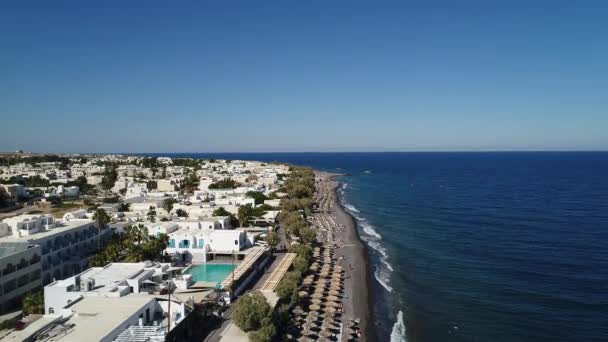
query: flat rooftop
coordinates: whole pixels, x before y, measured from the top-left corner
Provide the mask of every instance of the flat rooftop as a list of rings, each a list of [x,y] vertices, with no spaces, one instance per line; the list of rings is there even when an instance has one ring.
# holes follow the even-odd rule
[[[25,241],[20,241],[18,242],[5,242],[0,245],[0,258],[2,258],[22,252],[30,248],[34,248],[34,246],[29,243]]]
[[[131,294],[130,295],[118,298],[96,297],[84,297],[69,308],[75,313],[66,321],[62,323],[55,317],[45,316],[29,325],[22,331],[16,331],[5,337],[7,341],[21,341],[37,334],[36,341],[59,341],[66,342],[99,341],[112,332],[137,311],[155,299],[151,296]]]
[[[102,267],[96,267],[90,268],[79,275],[81,280],[92,278],[95,282],[95,287],[91,292],[106,292],[111,290],[127,279],[136,279],[147,275],[155,271],[152,269],[145,269],[145,263],[112,263]],[[68,286],[74,283],[74,277],[63,280],[59,280],[47,286]]]
[[[63,233],[82,226],[91,224],[95,221],[89,220],[74,220],[67,222],[62,222],[60,226],[53,228],[49,230],[41,231],[27,236],[17,237],[12,236],[7,236],[0,238],[0,243],[7,242],[23,242],[41,239],[46,237],[55,235],[56,234]]]

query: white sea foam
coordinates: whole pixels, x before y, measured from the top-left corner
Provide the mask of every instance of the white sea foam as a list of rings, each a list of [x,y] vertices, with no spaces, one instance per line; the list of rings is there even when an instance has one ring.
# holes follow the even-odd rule
[[[374,273],[375,278],[388,292],[392,292],[393,291],[392,287],[388,284],[390,280],[390,275],[387,275],[383,273],[380,269],[377,269]]]
[[[403,312],[399,311],[397,316],[397,320],[393,326],[393,328],[390,337],[390,342],[406,342],[406,328],[404,322],[403,316]]]
[[[363,232],[360,236],[362,240],[369,246],[369,248],[376,252],[379,257],[380,263],[375,267],[374,274],[374,278],[379,282],[381,286],[389,292],[394,291],[390,284],[391,275],[394,270],[393,266],[388,261],[388,253],[385,247],[381,244],[382,236],[364,217],[356,214],[361,212],[352,205],[341,199],[342,204],[353,216],[357,221],[359,226]]]
[[[359,213],[360,212],[357,208],[350,204],[345,203],[344,206],[346,209],[350,211]]]
[[[379,241],[370,239],[369,239],[366,241],[369,246],[380,254],[383,259],[387,258],[389,256],[388,255],[385,248],[381,245]]]
[[[377,239],[382,239],[382,237],[369,223],[365,222],[360,222],[360,224],[364,232],[369,235]]]
[[[391,272],[395,270],[393,268],[392,266],[386,259],[382,259],[381,261]]]

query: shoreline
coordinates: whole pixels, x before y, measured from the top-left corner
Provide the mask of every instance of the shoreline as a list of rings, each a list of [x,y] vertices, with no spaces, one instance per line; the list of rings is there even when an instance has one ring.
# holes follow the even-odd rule
[[[361,321],[360,325],[362,330],[362,341],[377,341],[377,336],[373,322],[373,308],[372,273],[370,272],[369,257],[369,252],[367,247],[360,238],[357,223],[355,219],[344,207],[339,199],[338,188],[342,184],[337,178],[345,175],[341,174],[325,173],[332,184],[332,190],[334,194],[334,204],[332,214],[335,218],[337,223],[342,224],[345,228],[343,239],[343,246],[337,250],[337,255],[344,257],[344,265],[353,265],[350,277],[345,281],[345,285],[351,289],[352,296],[345,301],[346,316],[352,316],[352,318],[359,318]]]

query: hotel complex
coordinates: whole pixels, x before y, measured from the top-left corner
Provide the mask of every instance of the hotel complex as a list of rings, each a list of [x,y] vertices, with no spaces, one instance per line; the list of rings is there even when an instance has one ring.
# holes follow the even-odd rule
[[[30,316],[22,318],[22,329],[11,332],[7,337],[19,340],[90,341],[177,341],[201,327],[192,314],[201,303],[222,301],[226,303],[245,290],[263,273],[271,260],[266,242],[259,243],[276,223],[280,204],[282,177],[290,172],[285,165],[243,161],[215,161],[195,164],[196,167],[174,165],[170,158],[155,158],[153,167],[141,166],[151,159],[138,157],[107,155],[73,159],[66,173],[58,163],[48,162],[33,166],[23,164],[0,166],[1,175],[27,185],[15,184],[3,185],[15,201],[42,193],[43,200],[31,212],[12,216],[0,213],[0,269],[2,273],[0,307],[3,313],[10,313],[20,308],[25,295],[42,290],[44,294],[44,311],[41,316]],[[136,227],[152,238],[166,237],[167,244],[162,254],[163,261],[115,262],[99,267],[89,267],[90,257],[97,253],[98,237],[103,249],[108,241],[128,232],[128,227]],[[98,198],[72,188],[75,178],[90,188],[105,189],[105,200],[88,210],[85,203],[97,202]],[[81,201],[78,208],[61,212],[55,217],[57,210],[52,210],[55,201]],[[110,219],[109,225],[100,230],[93,216],[97,209],[103,209]],[[233,222],[243,206],[251,208],[246,220],[235,227]],[[115,179],[111,188],[102,184],[107,177],[108,168],[100,165],[112,165]],[[28,186],[28,179],[45,179],[49,185],[43,188]]]

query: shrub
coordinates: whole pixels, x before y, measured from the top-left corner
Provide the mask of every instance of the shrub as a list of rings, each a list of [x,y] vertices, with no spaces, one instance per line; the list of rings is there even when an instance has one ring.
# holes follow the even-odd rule
[[[263,321],[267,321],[271,316],[272,310],[265,298],[261,293],[256,291],[249,295],[242,296],[239,300],[238,305],[233,314],[234,321],[237,326],[246,332],[257,330],[261,328]]]

